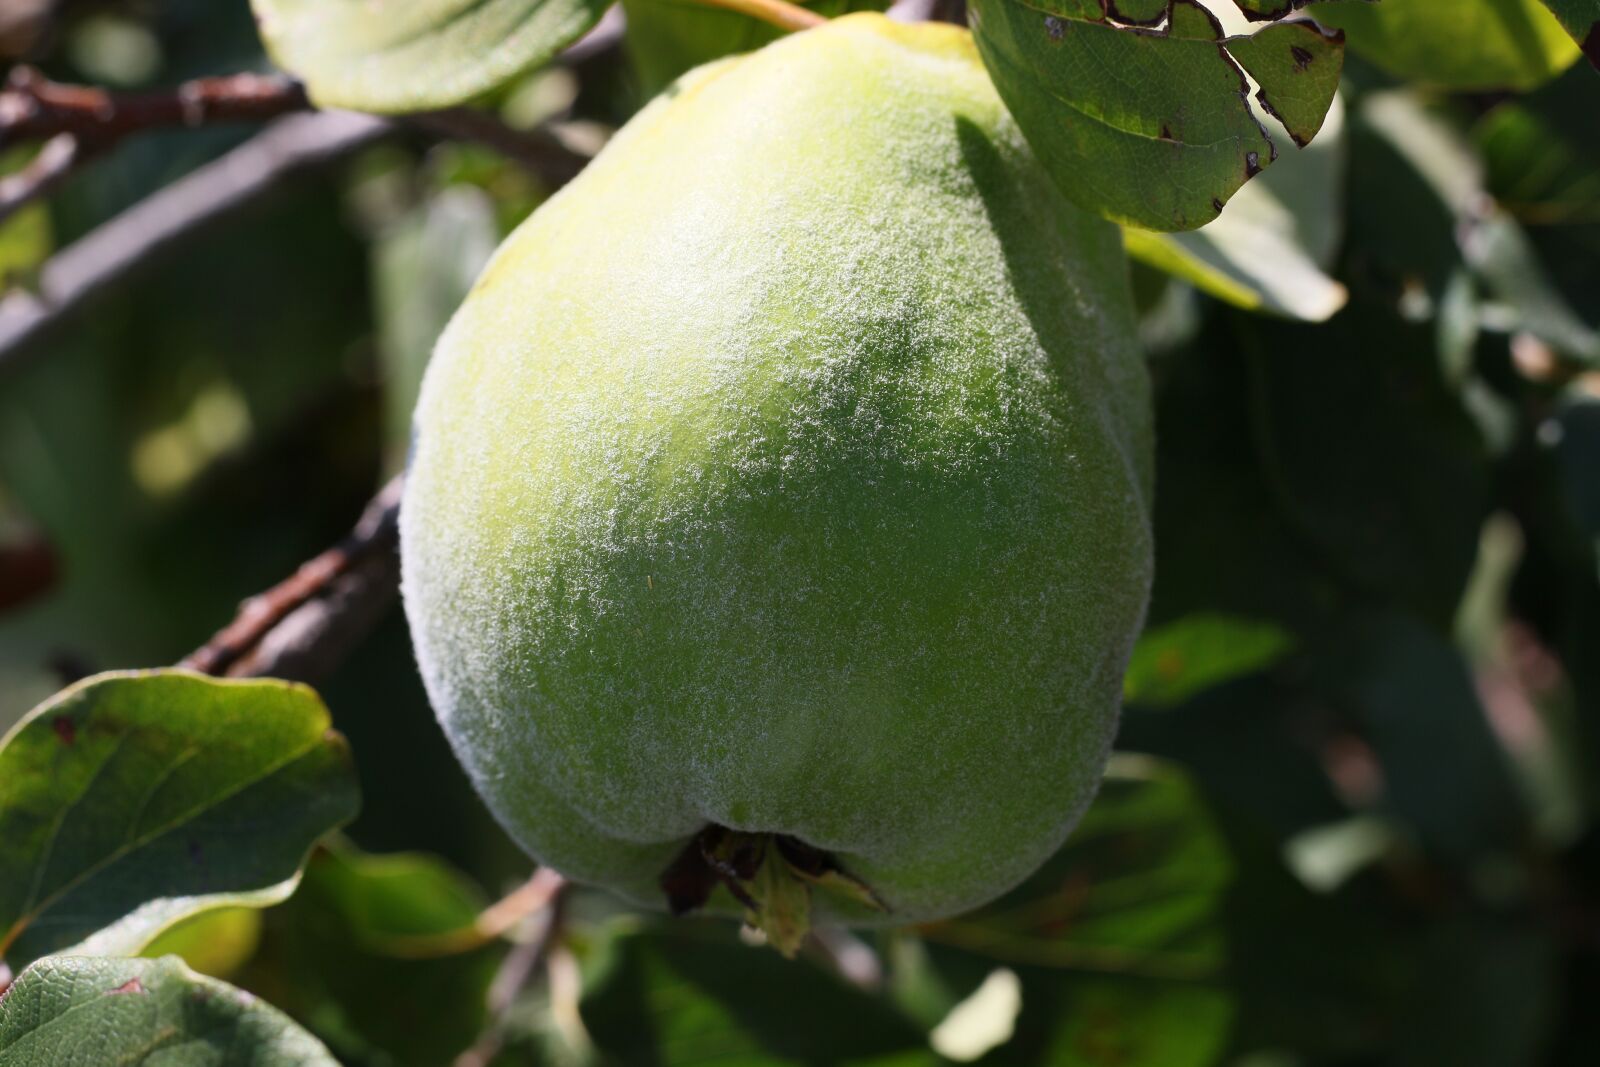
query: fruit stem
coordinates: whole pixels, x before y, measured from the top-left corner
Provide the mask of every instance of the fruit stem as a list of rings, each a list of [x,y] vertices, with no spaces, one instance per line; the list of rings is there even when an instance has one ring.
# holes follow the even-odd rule
[[[801,31],[819,26],[828,21],[826,17],[799,5],[782,0],[694,0],[699,4],[735,11],[755,18],[787,31]]]

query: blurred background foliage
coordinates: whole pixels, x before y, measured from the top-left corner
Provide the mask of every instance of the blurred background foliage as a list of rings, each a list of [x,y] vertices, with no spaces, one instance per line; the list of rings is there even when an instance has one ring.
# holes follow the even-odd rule
[[[1080,1064],[1104,1067],[1592,1064],[1600,1026],[1600,448],[1600,76],[1544,54],[1504,87],[1451,89],[1384,44],[1351,55],[1343,90],[1346,140],[1324,202],[1297,209],[1348,304],[1316,326],[1236,309],[1146,265],[1133,269],[1159,408],[1158,582],[1148,630],[1130,670],[1120,751],[1103,796],[1064,852],[1026,886],[979,913],[924,929],[824,937],[798,965],[743,944],[730,925],[629,915],[602,894],[578,893],[547,970],[516,983],[514,942],[431,959],[406,954],[404,938],[458,930],[529,871],[469,790],[432,721],[398,611],[320,689],[355,751],[366,804],[358,823],[314,858],[300,893],[269,912],[213,912],[167,934],[161,946],[282,1006],[353,1064],[652,1064]],[[491,250],[551,190],[490,150],[402,132],[190,241],[101,300],[0,377],[0,730],[69,680],[100,669],[176,662],[258,593],[342,534],[380,481],[403,464],[410,406],[433,340]],[[132,89],[266,65],[244,0],[17,0],[0,17],[0,52],[59,79]],[[625,46],[532,75],[489,102],[514,127],[545,126],[588,153],[682,65],[759,41],[762,31],[730,14],[699,27],[673,5],[626,0],[637,27]],[[57,196],[0,224],[0,276],[24,288],[51,252],[246,137],[244,129],[141,135],[74,177]]]

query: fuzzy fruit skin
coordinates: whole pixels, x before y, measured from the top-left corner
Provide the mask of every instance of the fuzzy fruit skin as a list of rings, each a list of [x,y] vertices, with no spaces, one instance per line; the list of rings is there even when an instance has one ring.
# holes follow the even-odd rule
[[[508,239],[443,336],[424,383],[401,523],[404,597],[423,677],[444,729],[487,804],[526,850],[567,875],[660,907],[659,875],[704,824],[790,834],[833,855],[891,906],[885,917],[819,894],[822,920],[914,922],[970,909],[1021,881],[1058,847],[1095,791],[1116,725],[1122,676],[1151,582],[1151,413],[1117,229],[1062,199],[998,101],[964,29],[854,15],[689,74],[631,122],[593,164]]]

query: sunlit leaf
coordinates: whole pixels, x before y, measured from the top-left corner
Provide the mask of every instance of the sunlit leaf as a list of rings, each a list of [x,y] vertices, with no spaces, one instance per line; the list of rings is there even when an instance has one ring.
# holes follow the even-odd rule
[[[352,818],[359,802],[348,752],[317,695],[303,686],[271,681],[219,681],[184,672],[105,674],[70,688],[30,713],[0,745],[0,942],[0,954],[15,967],[68,948],[80,955],[132,955],[182,918],[220,906],[265,906],[285,899],[297,884],[305,856],[319,837]]]
[[[1261,86],[1255,98],[1282,119],[1294,140],[1304,145],[1316,134],[1337,90],[1343,55],[1341,38],[1326,36],[1309,22],[1275,23],[1248,37],[1225,37],[1218,21],[1194,0],[1143,0],[1115,5],[1115,22],[1097,0],[1047,0],[1035,6],[1018,0],[976,0],[970,7],[976,42],[1005,103],[1065,193],[1081,205],[1121,222],[1159,231],[1194,229],[1218,217],[1227,199],[1277,157],[1279,150],[1250,109],[1246,68]]]
[[[0,1002],[0,1067],[104,1067],[111,1064],[195,1067],[338,1067],[329,1051],[280,1012],[247,993],[191,972],[176,956],[153,960],[59,957],[41,961],[20,976]]]
[[[247,908],[224,908],[197,914],[164,931],[139,954],[145,958],[180,957],[191,969],[208,976],[226,980],[232,978],[253,956],[260,944],[263,919],[261,910]]]
[[[1593,64],[1600,68],[1600,0],[1543,0]]]
[[[1578,59],[1579,48],[1540,0],[1385,0],[1375,5],[1362,0],[1339,0],[1315,5],[1313,12],[1318,21],[1344,29],[1351,49],[1401,77],[1452,89],[1529,89],[1555,76]]]
[[[387,113],[399,113],[448,107],[468,101],[551,59],[595,24],[607,5],[603,0],[410,0],[404,3],[374,3],[369,0],[252,0],[263,37],[277,62],[305,81],[312,98],[323,106]]]

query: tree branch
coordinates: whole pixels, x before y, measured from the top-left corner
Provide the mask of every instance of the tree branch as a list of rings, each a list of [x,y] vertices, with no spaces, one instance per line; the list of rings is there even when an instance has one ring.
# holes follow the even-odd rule
[[[55,83],[30,66],[15,67],[0,95],[0,148],[23,142],[46,140],[62,134],[71,134],[93,144],[104,145],[132,133],[177,126],[192,127],[229,122],[260,122],[310,108],[304,86],[285,76],[248,73],[195,79],[169,90],[132,94],[116,94],[101,88]]]
[[[547,877],[548,895],[543,911],[544,922],[530,937],[514,945],[497,972],[487,994],[490,1023],[476,1044],[458,1056],[452,1067],[485,1067],[496,1059],[505,1044],[507,1023],[521,992],[533,978],[541,963],[552,957],[552,950],[558,948],[564,931],[566,898],[572,886],[560,874],[542,868],[522,892],[537,884],[542,876]]]
[[[427,959],[458,955],[485,947],[511,934],[530,919],[557,905],[570,886],[565,877],[549,867],[540,867],[527,882],[480,913],[470,926],[439,935],[392,936],[384,939],[382,949],[394,958]],[[551,932],[548,922],[536,932],[533,941],[542,942]]]
[[[33,160],[17,173],[0,178],[0,224],[29,203],[48,195],[76,168],[83,156],[78,138],[70,134],[60,134],[48,141]]]
[[[279,585],[244,602],[235,620],[178,665],[204,673],[238,677],[268,676],[311,681],[327,673],[376,626],[396,598],[398,587],[398,518],[402,481],[396,476],[372,499],[353,531],[338,544],[309,561]]]
[[[392,128],[386,121],[351,113],[333,112],[284,118],[248,142],[155,193],[51,258],[41,269],[37,292],[16,291],[0,299],[0,369],[5,369],[29,343],[91,298],[182,238],[242,209],[304,170],[345,155],[376,140]]]
[[[702,5],[734,11],[755,18],[789,32],[801,31],[819,26],[827,21],[827,17],[787,0],[694,0]]]
[[[523,167],[552,187],[558,187],[575,177],[587,164],[590,158],[566,147],[543,129],[519,130],[507,125],[489,112],[466,108],[456,108],[443,111],[419,113],[400,117],[407,124],[450,140],[472,141],[490,148]]]
[[[0,181],[0,223],[30,202],[48,194],[77,167],[112,148],[127,135],[156,129],[268,120],[311,107],[303,86],[289,78],[248,73],[192,80],[170,90],[133,94],[115,94],[101,88],[61,84],[49,80],[32,67],[15,67],[0,94],[0,150],[22,143],[46,142],[38,157],[19,173]]]

